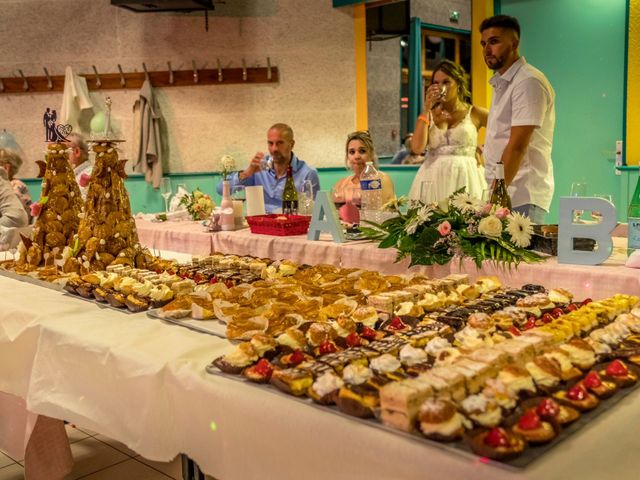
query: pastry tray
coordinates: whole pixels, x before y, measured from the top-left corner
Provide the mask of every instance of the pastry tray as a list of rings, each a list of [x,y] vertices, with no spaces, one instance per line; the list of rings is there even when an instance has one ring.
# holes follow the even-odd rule
[[[62,292],[67,296],[82,300],[86,302],[91,303],[102,309],[107,309],[130,315],[142,312],[131,312],[127,307],[121,308],[115,307],[111,305],[107,302],[99,302],[93,298],[87,298],[80,295],[76,294],[66,291]]]
[[[63,291],[63,286],[58,283],[50,282],[25,274],[26,275],[18,274],[13,271],[2,269],[0,269],[0,276],[4,276],[21,282],[30,283],[42,287],[47,288],[58,291]]]
[[[404,437],[414,441],[428,445],[476,460],[481,459],[483,463],[487,463],[514,471],[524,468],[531,463],[572,435],[601,414],[610,409],[640,386],[640,381],[628,388],[620,389],[610,398],[600,400],[600,404],[593,411],[581,413],[581,417],[569,426],[563,428],[555,439],[548,444],[537,446],[529,446],[522,454],[515,458],[503,461],[492,460],[476,455],[467,444],[460,440],[455,442],[443,443],[428,439],[417,433],[410,433],[390,427],[375,419],[365,419],[352,416],[342,412],[335,406],[325,406],[314,402],[306,396],[298,397],[284,393],[269,384],[261,384],[249,381],[242,376],[229,374],[222,372],[211,363],[205,369],[210,374],[222,377],[253,386],[262,390],[306,404],[323,411],[327,412]]]
[[[148,317],[161,320],[173,324],[201,333],[215,336],[226,339],[226,326],[227,325],[216,319],[208,320],[198,320],[188,317],[181,319],[164,318],[158,314],[159,308],[155,309],[150,309],[146,311]]]

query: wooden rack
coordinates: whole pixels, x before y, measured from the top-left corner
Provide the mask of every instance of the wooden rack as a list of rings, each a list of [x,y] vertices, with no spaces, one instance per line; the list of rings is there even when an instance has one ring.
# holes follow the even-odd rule
[[[167,70],[161,71],[148,71],[143,63],[143,72],[124,72],[118,64],[119,73],[99,73],[93,65],[94,74],[80,74],[87,79],[88,90],[140,89],[145,79],[149,79],[153,87],[161,87],[240,84],[261,83],[277,83],[279,79],[278,68],[271,65],[267,58],[267,67],[246,67],[243,59],[243,66],[238,68],[222,68],[218,61],[218,68],[212,69],[197,69],[194,61],[194,68],[190,70],[172,70],[169,61]],[[45,76],[24,76],[23,71],[19,70],[20,77],[0,78],[0,94],[15,94],[41,92],[56,92],[63,91],[64,87],[65,75],[59,75],[51,76],[45,67]]]

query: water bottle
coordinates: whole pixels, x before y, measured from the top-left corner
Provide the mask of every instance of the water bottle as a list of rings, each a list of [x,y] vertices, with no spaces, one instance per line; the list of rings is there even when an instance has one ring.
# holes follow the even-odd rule
[[[379,172],[375,167],[372,162],[367,162],[365,169],[360,176],[361,196],[361,218],[379,224],[382,220],[381,212],[382,204],[382,189],[381,176]]]

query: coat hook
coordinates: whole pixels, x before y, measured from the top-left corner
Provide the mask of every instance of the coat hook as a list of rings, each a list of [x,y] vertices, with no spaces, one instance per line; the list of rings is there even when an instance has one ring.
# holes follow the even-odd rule
[[[218,79],[218,82],[222,82],[223,80],[223,73],[220,60],[218,58],[217,60]]]
[[[52,80],[46,67],[43,68],[47,79],[47,87],[50,91],[51,90],[53,89],[53,85]]]
[[[126,86],[126,82],[122,68],[120,64],[117,64],[120,76],[120,83],[123,88]]]
[[[243,57],[242,62],[242,79],[243,81],[247,81],[247,71],[245,59]]]
[[[169,84],[174,84],[174,75],[172,69],[171,62],[167,62],[168,66],[169,76]]]
[[[150,77],[145,63],[143,62],[142,64],[145,75],[145,80],[150,82]]]
[[[199,80],[197,67],[196,66],[196,61],[194,60],[192,61],[193,69],[193,82],[197,84]]]
[[[96,84],[97,88],[101,88],[102,84],[97,70],[95,66],[96,65],[92,65],[92,68],[95,74],[96,78]]]
[[[23,80],[23,89],[24,91],[28,91],[29,90],[29,86],[28,81],[25,77],[22,70],[18,70],[18,71],[20,75]]]
[[[270,81],[272,80],[272,71],[271,66],[270,57],[267,57],[267,80]]]

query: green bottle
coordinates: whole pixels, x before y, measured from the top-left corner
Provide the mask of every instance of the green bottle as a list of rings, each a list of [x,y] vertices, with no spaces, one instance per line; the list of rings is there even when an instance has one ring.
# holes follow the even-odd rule
[[[505,207],[511,210],[511,200],[508,193],[506,183],[504,177],[504,166],[501,162],[496,164],[495,174],[496,174],[492,191],[490,197],[490,203],[494,205],[498,205],[502,207]]]
[[[628,249],[640,249],[640,176],[638,177],[635,189],[628,208]]]
[[[286,215],[296,215],[298,211],[298,195],[293,178],[292,167],[293,166],[289,166],[287,172],[287,177],[285,185],[283,192],[282,203],[282,213]]]

